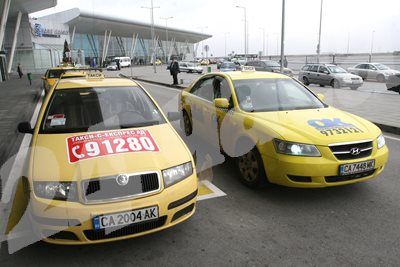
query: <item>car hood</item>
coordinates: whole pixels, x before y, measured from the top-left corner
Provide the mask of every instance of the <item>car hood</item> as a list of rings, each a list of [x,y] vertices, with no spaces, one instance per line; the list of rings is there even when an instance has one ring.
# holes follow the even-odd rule
[[[268,128],[267,132],[273,138],[278,138],[289,141],[326,146],[333,143],[345,142],[377,138],[381,132],[379,128],[372,123],[355,115],[330,107],[326,108],[288,111],[251,113],[251,117],[258,123],[259,131],[263,131],[263,129]]]
[[[378,72],[388,75],[391,75],[400,74],[400,71],[394,70],[390,69],[392,70],[378,70]]]
[[[169,123],[164,124],[141,128],[110,131],[105,131],[85,133],[53,134],[39,134],[35,140],[34,147],[31,158],[31,170],[34,181],[78,181],[91,178],[107,176],[122,173],[128,173],[148,171],[158,171],[181,164],[192,160],[189,151],[181,139]],[[111,154],[103,153],[99,156],[76,161],[71,160],[69,144],[71,138],[86,136],[91,134],[95,135],[109,133],[114,133],[132,130],[144,130],[152,137],[159,151],[130,152]],[[106,151],[104,145],[101,150]],[[107,139],[103,138],[99,143]],[[110,137],[108,140],[114,141]],[[112,147],[115,151],[116,146]],[[94,140],[86,140],[89,142]]]

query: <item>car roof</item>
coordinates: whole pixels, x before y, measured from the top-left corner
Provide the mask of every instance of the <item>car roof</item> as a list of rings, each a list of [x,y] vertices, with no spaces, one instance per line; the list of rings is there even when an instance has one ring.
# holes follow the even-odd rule
[[[286,75],[278,73],[259,71],[235,71],[233,72],[227,72],[223,73],[219,72],[213,73],[216,74],[229,76],[232,80],[253,79],[260,79],[264,78],[269,79],[274,79],[278,78],[283,79],[292,79]]]
[[[110,78],[93,78],[81,77],[83,78],[76,77],[78,78],[65,79],[61,79],[58,83],[55,89],[56,90],[69,89],[73,89],[93,87],[111,87],[132,86],[139,86],[137,85],[139,84],[132,80],[125,78],[114,77]]]

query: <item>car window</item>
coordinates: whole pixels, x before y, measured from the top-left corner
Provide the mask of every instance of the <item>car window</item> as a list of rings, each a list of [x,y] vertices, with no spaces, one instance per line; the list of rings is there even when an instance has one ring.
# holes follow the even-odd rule
[[[285,110],[308,109],[313,109],[326,107],[323,103],[308,90],[300,84],[291,79],[253,79],[251,80],[234,80],[234,86],[237,100],[241,109],[250,112],[260,112]]]
[[[320,66],[319,69],[319,71],[317,72],[321,73],[328,72],[328,69],[324,66]]]
[[[280,64],[274,61],[265,61],[264,64],[265,62],[266,66],[276,67],[280,67]]]
[[[65,73],[64,72],[64,70],[49,70],[48,74],[48,78],[60,78],[61,74]]]
[[[214,99],[217,98],[224,98],[228,99],[228,100],[233,107],[232,96],[232,94],[228,83],[227,80],[219,76],[218,76],[214,78],[213,83],[214,95]]]
[[[328,68],[331,73],[347,73],[347,71],[342,68],[338,66],[329,66]]]
[[[310,65],[306,65],[302,67],[303,72],[304,71],[308,71],[310,67]]]
[[[318,71],[318,67],[320,66],[317,65],[312,65],[309,70],[309,71],[313,72],[317,72]]]
[[[385,65],[381,64],[375,64],[375,67],[380,70],[389,70],[390,68]]]
[[[370,64],[368,64],[368,68],[371,70],[376,70],[377,69],[374,65]]]
[[[200,81],[199,82],[193,89],[191,92],[193,94],[197,96],[206,100],[211,101],[214,99],[213,86],[213,78],[208,77],[208,78],[205,79]]]
[[[102,87],[100,88],[93,88],[71,89],[55,90],[52,96],[43,118],[40,130],[41,133],[55,133],[86,132],[114,129],[119,129],[135,127],[165,123],[165,122],[158,109],[152,101],[140,87]]]

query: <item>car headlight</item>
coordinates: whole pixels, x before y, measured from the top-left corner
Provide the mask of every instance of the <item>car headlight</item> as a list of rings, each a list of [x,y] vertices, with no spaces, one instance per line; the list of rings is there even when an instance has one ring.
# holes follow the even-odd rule
[[[77,187],[75,182],[34,182],[34,191],[36,196],[43,198],[56,200],[71,201],[77,201]]]
[[[183,164],[182,164],[162,171],[164,182],[165,187],[167,187],[176,183],[186,178],[192,174],[193,172],[192,162],[188,162]]]
[[[385,144],[385,139],[383,135],[381,134],[380,134],[377,139],[377,141],[378,149],[382,148]]]
[[[345,82],[351,82],[352,81],[350,77],[344,77],[341,79]]]
[[[303,144],[290,142],[277,139],[274,139],[274,143],[277,154],[278,153],[290,155],[301,156],[312,156],[316,157],[321,155],[319,151],[315,145]]]

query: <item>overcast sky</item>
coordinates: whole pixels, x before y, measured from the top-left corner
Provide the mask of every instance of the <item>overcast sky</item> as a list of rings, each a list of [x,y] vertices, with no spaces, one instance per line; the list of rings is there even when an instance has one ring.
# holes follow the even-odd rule
[[[204,41],[204,45],[209,45],[211,54],[222,57],[225,53],[225,39],[227,53],[234,51],[238,53],[244,53],[244,10],[236,7],[237,5],[246,7],[248,25],[249,53],[257,53],[263,50],[263,27],[265,31],[265,50],[268,55],[276,55],[280,48],[282,5],[282,0],[197,0],[153,0],[154,10],[155,25],[165,26],[165,21],[161,17],[175,17],[168,20],[168,27],[206,33],[214,37]],[[321,47],[321,53],[370,53],[372,43],[373,52],[385,52],[400,51],[400,0],[323,0]],[[285,39],[285,54],[312,54],[316,52],[318,37],[321,0],[286,0]],[[143,22],[150,23],[150,10],[141,8],[142,6],[151,7],[151,0],[58,0],[58,5],[54,8],[32,14],[37,17],[77,7],[83,10],[99,14],[108,14]],[[198,54],[202,51],[199,46]]]

